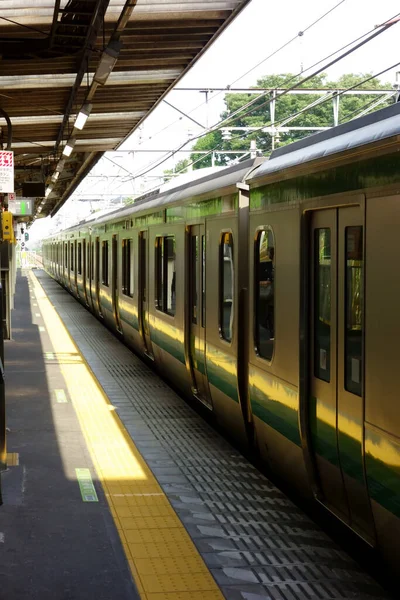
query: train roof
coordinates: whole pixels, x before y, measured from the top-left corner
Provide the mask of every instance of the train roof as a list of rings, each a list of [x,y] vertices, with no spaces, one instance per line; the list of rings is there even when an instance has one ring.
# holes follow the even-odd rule
[[[310,136],[304,139],[278,149],[271,154],[270,159],[262,164],[257,170],[252,172],[247,179],[253,184],[254,180],[279,171],[330,156],[388,138],[395,136],[400,134],[400,102],[381,110],[330,129]]]
[[[92,225],[112,220],[125,218],[137,212],[152,212],[165,206],[191,199],[211,198],[210,194],[214,194],[229,193],[230,189],[236,189],[236,184],[246,179],[250,171],[266,159],[259,158],[254,159],[249,159],[238,164],[227,168],[220,171],[184,184],[172,189],[169,189],[163,192],[158,190],[153,193],[145,195],[136,199],[134,203],[127,206],[108,213],[97,218],[93,216],[71,227],[66,231],[75,229],[81,227],[87,223]]]

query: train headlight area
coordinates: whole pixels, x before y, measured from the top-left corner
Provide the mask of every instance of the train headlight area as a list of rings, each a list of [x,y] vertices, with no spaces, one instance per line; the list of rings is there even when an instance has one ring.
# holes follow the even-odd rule
[[[324,513],[365,550],[384,573],[397,572],[399,555],[400,431],[397,408],[397,346],[399,285],[397,275],[399,212],[399,105],[394,106],[276,152],[269,161],[248,161],[177,188],[149,195],[128,207],[67,230],[43,242],[43,270],[22,269],[18,274],[13,339],[6,343],[8,450],[20,463],[2,474],[3,504],[0,515],[5,597],[56,597],[54,589],[71,598],[145,598],[150,600],[195,598],[260,599],[389,598],[388,593],[260,471],[205,422],[210,419],[264,468],[320,514]]]

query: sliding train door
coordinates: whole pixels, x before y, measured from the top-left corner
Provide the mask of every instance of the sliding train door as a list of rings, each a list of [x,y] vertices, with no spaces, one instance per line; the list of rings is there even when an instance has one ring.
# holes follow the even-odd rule
[[[149,315],[149,289],[148,256],[148,231],[141,231],[139,234],[139,329],[142,339],[145,353],[149,358],[154,359],[150,334]]]
[[[309,376],[310,388],[309,409],[311,440],[322,496],[322,501],[354,529],[370,541],[375,537],[370,504],[365,481],[364,458],[364,399],[363,395],[364,365],[364,210],[361,205],[316,211],[312,215],[311,224],[310,303],[311,307]]]
[[[188,262],[189,268],[189,283],[190,287],[189,300],[190,306],[189,317],[190,321],[189,326],[189,355],[193,392],[198,399],[209,408],[212,409],[212,405],[206,371],[206,353],[205,338],[206,316],[205,272],[206,258],[206,241],[204,225],[198,225],[190,227],[189,250],[189,258]]]

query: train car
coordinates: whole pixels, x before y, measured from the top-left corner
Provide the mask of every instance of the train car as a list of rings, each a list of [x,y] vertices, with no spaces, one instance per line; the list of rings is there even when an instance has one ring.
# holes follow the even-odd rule
[[[166,192],[154,194],[105,217],[80,224],[43,242],[46,269],[82,302],[187,395],[193,396],[214,412],[217,421],[241,442],[257,450],[267,465],[304,496],[316,500],[395,566],[400,536],[400,413],[397,407],[397,340],[400,330],[400,279],[397,273],[397,234],[400,224],[400,103],[275,151],[267,161],[248,162]]]

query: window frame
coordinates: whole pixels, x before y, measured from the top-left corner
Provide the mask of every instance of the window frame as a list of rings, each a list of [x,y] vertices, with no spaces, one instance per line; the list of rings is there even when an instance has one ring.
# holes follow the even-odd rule
[[[235,265],[234,242],[234,237],[232,229],[225,229],[220,231],[218,254],[218,327],[220,339],[230,345],[232,344],[234,338],[235,304]],[[225,270],[221,268],[221,264],[225,264],[223,249],[225,244],[224,239],[227,234],[231,238],[232,257],[232,267],[231,279],[232,299],[230,321],[230,338],[228,339],[224,333],[223,320],[223,316],[224,276]]]
[[[270,356],[263,355],[260,351],[260,320],[259,322],[260,290],[259,268],[260,262],[260,237],[263,232],[271,232],[274,251],[274,261],[276,264],[276,239],[274,230],[272,225],[264,224],[257,227],[255,231],[254,240],[253,267],[253,344],[255,353],[258,358],[271,365],[274,359],[276,345],[275,347],[276,311],[275,307],[276,296],[275,285],[276,273],[273,265],[273,280],[270,282],[274,284],[273,293],[273,321],[274,337],[268,340],[273,341],[272,348],[272,352]]]
[[[156,310],[174,318],[176,314],[176,234],[168,234],[166,235],[160,235],[155,237],[155,304]],[[175,268],[173,272],[175,275],[175,305],[172,309],[172,291],[171,292],[171,309],[168,308],[168,288],[170,284],[168,277],[168,254],[166,251],[167,240],[173,239],[174,249],[174,264]],[[171,291],[172,287],[173,277],[172,275],[171,286]]]
[[[77,273],[78,275],[82,275],[82,243],[83,242],[79,241],[77,243]]]
[[[122,254],[121,269],[122,273],[121,280],[121,292],[123,296],[134,298],[134,241],[132,237],[128,238],[122,238]]]
[[[109,272],[109,240],[101,240],[101,284],[106,287],[110,287]],[[106,248],[106,253],[105,251]]]

